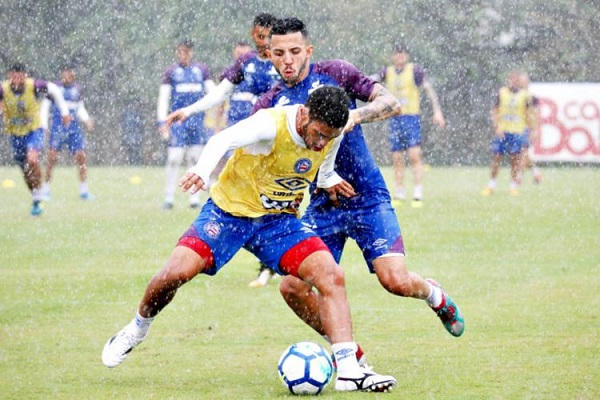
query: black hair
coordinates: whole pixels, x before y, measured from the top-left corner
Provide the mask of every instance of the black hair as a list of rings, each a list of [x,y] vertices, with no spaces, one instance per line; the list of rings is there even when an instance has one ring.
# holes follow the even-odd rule
[[[187,38],[182,40],[178,43],[178,46],[184,46],[188,48],[189,49],[193,49],[194,47],[194,42],[190,39]]]
[[[403,43],[392,43],[392,53],[409,53],[409,49],[407,45]]]
[[[304,38],[308,38],[309,33],[307,28],[303,21],[297,18],[293,17],[287,17],[289,18],[278,19],[274,24],[271,30],[270,35],[284,35],[293,33],[300,32]]]
[[[14,72],[26,72],[27,70],[26,66],[24,63],[18,62],[13,64],[12,64],[9,69],[9,71]]]
[[[277,18],[272,15],[273,14],[266,13],[262,13],[257,15],[256,15],[253,21],[253,26],[258,26],[266,28],[268,28],[272,27],[277,19]]]
[[[344,90],[338,87],[330,86],[323,86],[313,91],[309,96],[305,105],[309,110],[309,119],[323,122],[328,126],[332,128],[343,128],[347,123],[349,115],[350,99]]]

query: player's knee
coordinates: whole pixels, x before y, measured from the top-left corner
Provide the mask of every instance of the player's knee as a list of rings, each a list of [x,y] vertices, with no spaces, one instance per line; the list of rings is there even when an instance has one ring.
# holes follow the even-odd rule
[[[289,275],[282,278],[279,287],[280,293],[287,302],[288,298],[289,300],[303,297],[308,296],[312,289],[311,285],[293,276]]]
[[[376,267],[375,269],[377,278],[384,289],[393,294],[405,297],[412,297],[413,289],[412,282],[410,274],[403,265],[392,265],[394,266]]]
[[[319,270],[314,285],[321,294],[330,293],[345,288],[345,276],[343,270],[332,258],[330,263],[324,264]]]
[[[169,148],[167,158],[167,165],[173,167],[178,167],[182,164],[184,156],[184,149],[182,148]]]

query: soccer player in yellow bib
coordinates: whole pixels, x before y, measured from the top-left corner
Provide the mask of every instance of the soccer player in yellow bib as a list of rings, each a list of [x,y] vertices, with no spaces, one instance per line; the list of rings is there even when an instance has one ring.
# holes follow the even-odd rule
[[[390,117],[389,136],[394,172],[395,190],[392,205],[401,205],[405,198],[404,182],[405,170],[405,155],[407,155],[414,175],[412,206],[416,208],[422,207],[423,189],[423,172],[421,142],[421,114],[420,99],[421,89],[424,90],[431,103],[433,110],[433,123],[443,128],[446,124],[439,102],[437,94],[430,82],[426,79],[424,70],[420,65],[410,62],[410,54],[408,49],[405,45],[395,44],[392,50],[392,64],[371,77],[383,83],[390,93],[399,99],[402,107],[402,115]]]
[[[178,288],[199,274],[214,275],[242,248],[251,252],[263,263],[281,275],[293,275],[317,287],[320,306],[320,317],[331,341],[337,364],[336,391],[387,391],[397,383],[393,377],[377,374],[359,365],[355,355],[357,347],[353,339],[350,312],[345,288],[343,272],[322,240],[298,219],[297,211],[305,190],[316,176],[322,188],[344,185],[338,193],[344,196],[355,196],[352,186],[342,180],[334,171],[335,158],[349,114],[350,100],[342,89],[326,85],[312,92],[305,105],[294,105],[265,109],[212,137],[199,160],[179,181],[183,191],[195,192],[206,188],[211,172],[228,150],[235,150],[215,184],[210,187],[210,198],[203,207],[198,217],[180,239],[163,269],[151,279],[133,321],[106,342],[102,355],[103,363],[108,367],[115,367],[125,360],[132,349],[146,338],[152,320],[173,298]]]
[[[518,181],[519,185],[521,183],[526,169],[531,169],[533,173],[533,182],[537,184],[541,183],[542,177],[541,173],[530,155],[530,146],[537,138],[537,125],[539,109],[538,108],[539,102],[538,98],[529,92],[529,85],[530,81],[528,72],[522,72],[519,77],[519,82],[521,89],[527,92],[530,98],[531,103],[531,107],[529,107],[529,112],[528,125],[523,135],[522,141],[521,164]]]
[[[0,87],[0,95],[4,116],[4,132],[8,134],[12,148],[14,160],[22,170],[26,184],[32,195],[32,203],[31,216],[38,216],[42,214],[41,202],[42,170],[40,163],[40,155],[44,142],[44,135],[40,115],[41,102],[46,95],[52,98],[59,110],[64,125],[69,126],[71,119],[68,108],[64,100],[61,90],[53,83],[28,77],[25,64],[20,63],[12,65],[8,73],[8,79],[3,82]]]
[[[492,112],[492,123],[495,134],[491,146],[492,157],[491,168],[491,176],[487,187],[480,193],[485,196],[493,194],[496,189],[496,182],[500,164],[504,155],[509,155],[511,168],[511,179],[509,190],[509,195],[517,195],[518,180],[521,164],[521,156],[523,136],[530,124],[532,100],[528,92],[522,89],[520,85],[520,75],[518,71],[510,71],[507,80],[507,86],[500,88]]]

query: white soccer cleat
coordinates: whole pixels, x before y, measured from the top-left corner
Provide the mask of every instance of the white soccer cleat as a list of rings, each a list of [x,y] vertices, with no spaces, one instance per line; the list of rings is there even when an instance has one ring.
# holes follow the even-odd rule
[[[266,267],[263,268],[261,267],[260,271],[257,277],[254,281],[250,282],[249,287],[257,288],[266,286],[269,281],[273,278],[274,274],[274,272],[270,269]]]
[[[102,356],[102,362],[106,367],[113,368],[121,364],[126,358],[133,348],[143,341],[147,335],[140,338],[128,331],[129,325],[108,340],[103,349]]]
[[[361,367],[362,376],[358,377],[348,377],[338,376],[335,383],[335,390],[340,391],[351,391],[374,392],[389,392],[397,383],[396,379],[391,376],[377,374],[368,367]]]

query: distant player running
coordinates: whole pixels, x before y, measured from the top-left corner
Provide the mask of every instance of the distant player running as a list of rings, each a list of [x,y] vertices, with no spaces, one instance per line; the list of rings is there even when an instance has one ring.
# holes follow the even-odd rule
[[[41,188],[42,184],[42,171],[40,163],[40,155],[44,142],[44,133],[41,126],[40,109],[41,102],[46,95],[50,96],[57,105],[60,111],[62,122],[67,127],[71,121],[70,114],[60,90],[55,84],[42,80],[29,78],[24,64],[18,63],[12,66],[8,72],[8,80],[4,81],[0,87],[0,95],[4,116],[4,130],[8,134],[12,148],[14,160],[22,170],[25,181],[31,193],[32,199],[31,215],[38,216],[42,214],[41,202],[42,198]]]
[[[88,130],[92,130],[94,125],[85,107],[81,88],[76,81],[75,67],[67,66],[61,69],[61,80],[55,84],[60,88],[68,107],[72,121],[68,127],[64,127],[59,109],[47,99],[43,100],[41,115],[43,125],[47,124],[49,114],[50,118],[49,131],[50,131],[48,156],[44,182],[42,189],[44,199],[49,200],[51,196],[50,185],[54,168],[58,160],[59,154],[63,147],[67,146],[76,163],[80,181],[79,195],[82,200],[89,200],[94,197],[88,192],[87,175],[87,156],[85,150],[85,139],[80,122],[84,124]]]

